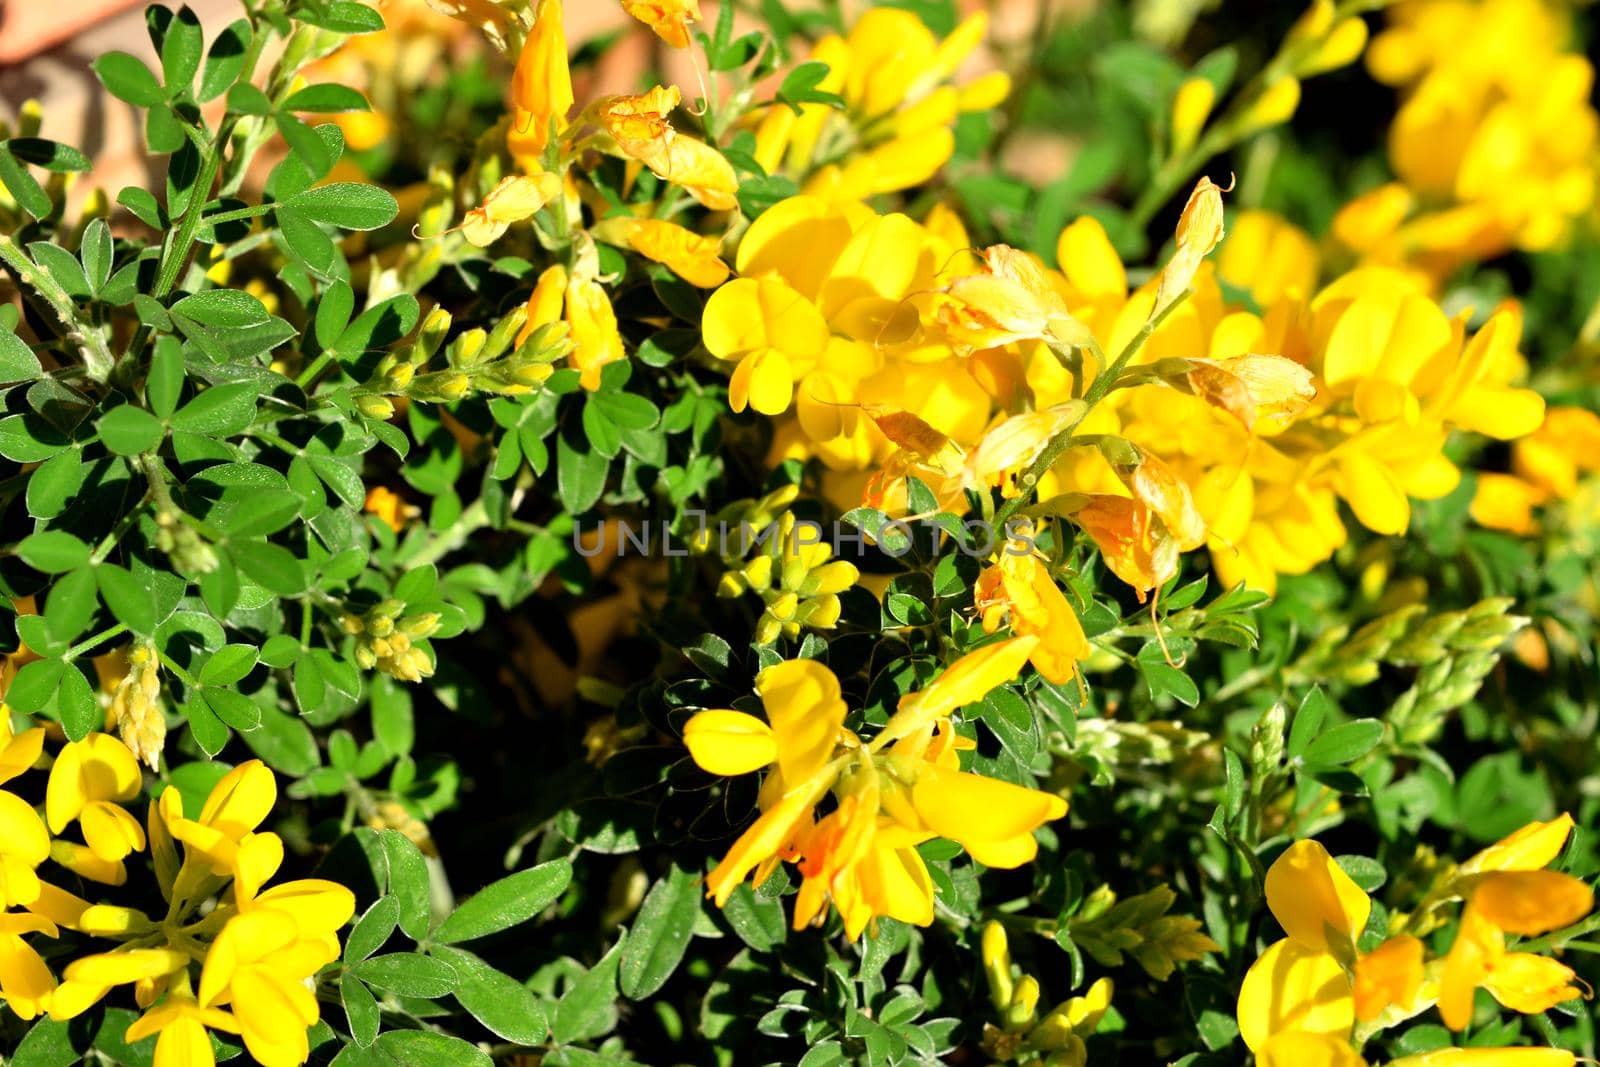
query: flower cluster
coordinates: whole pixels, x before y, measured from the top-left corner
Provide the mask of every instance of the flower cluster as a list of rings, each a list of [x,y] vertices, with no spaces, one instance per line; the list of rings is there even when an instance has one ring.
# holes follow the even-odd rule
[[[1417,267],[1433,278],[1443,278],[1462,263],[1488,259],[1512,249],[1544,250],[1560,243],[1595,202],[1595,156],[1600,120],[1590,100],[1595,75],[1590,61],[1570,47],[1565,13],[1541,0],[1410,0],[1390,7],[1390,26],[1373,40],[1366,57],[1374,77],[1403,91],[1403,104],[1389,132],[1389,157],[1397,179],[1347,204],[1334,223],[1334,236],[1369,261]]]
[[[843,724],[849,712],[836,677],[825,665],[812,660],[787,660],[762,670],[755,683],[767,720],[731,708],[697,712],[683,727],[683,739],[697,765],[715,775],[736,776],[770,767],[760,789],[760,813],[706,879],[707,894],[721,907],[751,873],[759,885],[784,861],[795,863],[804,879],[792,915],[797,930],[822,917],[830,899],[841,916],[847,937],[855,941],[879,915],[926,927],[934,920],[934,887],[917,845],[936,837],[954,839],[982,864],[1006,868],[1021,866],[1037,853],[1034,829],[1067,813],[1067,803],[1058,796],[960,770],[960,751],[973,745],[956,731],[951,715],[1015,676],[1036,642],[1034,637],[1017,637],[985,645],[955,661],[929,685],[902,698],[892,718],[867,742]],[[831,797],[832,807],[819,816],[818,806]]]
[[[1008,1062],[1035,1054],[1046,1067],[1084,1067],[1088,1061],[1085,1039],[1093,1035],[1111,1004],[1114,983],[1105,976],[1093,982],[1083,994],[1066,999],[1040,1017],[1037,1008],[1042,989],[1037,978],[1025,972],[1019,976],[1010,954],[1006,929],[996,920],[984,926],[981,938],[981,955],[991,1003],[1003,1025],[985,1024],[984,1049],[997,1061]]]
[[[1394,913],[1385,928],[1371,929],[1372,901],[1317,841],[1294,842],[1274,863],[1266,875],[1267,903],[1287,936],[1269,946],[1249,969],[1238,999],[1238,1021],[1244,1041],[1264,1062],[1289,1064],[1316,1048],[1327,1063],[1361,1063],[1348,1043],[1412,1018],[1435,1006],[1447,1027],[1460,1031],[1473,1022],[1475,990],[1485,988],[1503,1007],[1532,1015],[1582,995],[1571,967],[1534,951],[1514,951],[1507,937],[1534,938],[1578,921],[1593,909],[1593,890],[1578,878],[1545,869],[1557,856],[1574,826],[1566,815],[1547,823],[1531,823],[1440,876],[1414,911]],[[1439,924],[1439,910],[1455,899],[1463,901],[1450,950],[1431,960],[1420,936]],[[1571,1053],[1547,1050],[1495,1050],[1495,1063],[1573,1064]],[[1458,1062],[1447,1058],[1417,1062]]]
[[[128,1043],[156,1034],[155,1061],[158,1067],[214,1063],[209,1030],[241,1037],[252,1058],[268,1067],[296,1067],[309,1057],[308,1032],[321,1014],[309,980],[340,953],[337,931],[354,915],[355,896],[341,885],[315,878],[268,885],[284,861],[284,842],[274,833],[256,831],[277,800],[275,775],[258,760],[248,761],[223,774],[195,812],[172,785],[151,801],[143,824],[127,808],[144,786],[131,750],[110,734],[91,733],[56,752],[46,782],[43,816],[16,792],[0,792],[4,844],[0,848],[4,911],[0,916],[0,997],[20,1018],[70,1019],[84,1012],[119,986],[130,985],[143,1015],[126,1029]],[[49,861],[89,886],[120,887],[130,882],[129,858],[148,849],[152,875],[168,910],[156,918],[133,906],[94,902],[40,878],[39,869]],[[6,739],[0,751],[0,782],[13,781],[41,762],[46,730],[38,726]],[[45,941],[69,943],[65,932],[117,943],[112,948],[79,954],[57,976],[40,953]]]

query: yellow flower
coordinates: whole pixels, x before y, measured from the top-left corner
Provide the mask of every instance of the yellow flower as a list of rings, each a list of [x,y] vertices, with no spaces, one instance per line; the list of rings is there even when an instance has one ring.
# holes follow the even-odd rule
[[[713,210],[730,210],[737,206],[737,178],[731,164],[717,149],[692,137],[680,134],[671,125],[669,115],[681,100],[678,88],[657,86],[643,94],[606,97],[590,107],[596,121],[622,155],[642,162],[663,180],[682,187],[701,204]]]
[[[551,173],[540,173],[530,176],[513,176],[505,178],[488,193],[481,204],[467,213],[461,227],[464,236],[468,242],[478,247],[487,247],[504,234],[511,224],[528,219],[561,193],[562,183],[558,175]]]
[[[1258,304],[1265,307],[1286,296],[1309,297],[1316,287],[1320,268],[1320,255],[1310,236],[1280,216],[1263,210],[1252,209],[1235,214],[1218,256],[1218,275],[1228,284],[1247,289]]]
[[[208,1028],[234,1034],[240,1033],[238,1023],[227,1012],[214,1008],[202,1008],[190,995],[171,994],[128,1026],[123,1040],[131,1044],[153,1035],[158,1035],[154,1054],[157,1067],[213,1067],[215,1060]]]
[[[565,129],[569,112],[574,102],[563,23],[562,0],[539,0],[533,26],[518,57],[511,84],[511,127],[507,137],[508,150],[525,172],[532,174],[543,170],[542,158],[553,130],[558,133]]]
[[[86,842],[95,856],[106,863],[117,864],[131,852],[145,848],[144,828],[120,804],[136,797],[142,784],[138,763],[126,745],[108,734],[91,733],[81,741],[67,743],[57,756],[49,778],[46,795],[46,815],[51,833],[59,834],[74,821],[78,821]]]
[[[996,562],[981,572],[974,594],[974,606],[980,613],[985,632],[993,633],[1005,619],[1013,634],[1038,636],[1039,641],[1028,658],[1040,675],[1055,684],[1064,684],[1076,674],[1077,664],[1088,657],[1092,651],[1077,615],[1058,586],[1032,550],[1032,540],[1008,543],[997,552]]]
[[[729,388],[729,404],[736,413],[749,406],[764,414],[778,414],[789,408],[795,383],[823,353],[829,339],[828,325],[812,303],[778,278],[738,278],[714,292],[704,308],[702,327],[705,346],[717,358],[737,363]]]
[[[768,719],[719,708],[697,713],[684,727],[684,740],[697,765],[713,773],[731,775],[771,767],[760,793],[761,812],[707,878],[707,893],[721,906],[753,870],[760,881],[784,858],[797,864],[804,878],[793,919],[797,929],[811,922],[831,898],[853,940],[879,915],[927,926],[933,920],[933,888],[916,845],[938,835],[958,841],[981,863],[1011,867],[1029,861],[1036,849],[1032,831],[1067,810],[1061,798],[958,770],[957,743],[947,717],[1014,676],[1037,642],[1032,636],[987,645],[959,659],[925,689],[904,696],[895,715],[867,746],[843,725],[847,712],[836,677],[824,666],[812,660],[785,661],[761,671],[755,683]],[[831,791],[838,805],[818,821],[814,806]]]
[[[1070,314],[1064,300],[1036,259],[1007,245],[996,245],[983,251],[983,273],[961,276],[943,290],[946,298],[938,304],[938,319],[956,345],[969,349],[991,348],[1029,340],[1058,342],[1068,345],[1082,345],[1090,339],[1086,329]]]
[[[209,1010],[231,1005],[234,1020],[249,1052],[264,1067],[297,1067],[309,1057],[307,1031],[319,1018],[318,1002],[305,981],[338,955],[337,941],[303,937],[293,915],[268,907],[231,918],[208,950],[199,985],[198,1002]]]
[[[648,26],[664,41],[676,48],[688,48],[690,43],[689,24],[701,18],[697,0],[621,0],[624,10],[631,16]]]
[[[771,173],[787,173],[801,183],[804,192],[834,200],[854,200],[913,187],[931,179],[953,154],[955,142],[951,127],[961,112],[985,110],[999,105],[1009,93],[1010,80],[1003,72],[993,72],[959,85],[951,84],[957,69],[978,46],[987,32],[987,16],[980,12],[967,17],[945,40],[937,40],[918,16],[903,10],[876,6],[864,12],[845,37],[830,35],[819,40],[808,59],[826,64],[829,71],[816,88],[841,95],[846,104],[842,112],[822,104],[803,104],[797,117],[787,105],[775,104],[761,114],[756,131],[758,160]],[[842,143],[854,146],[838,161],[828,147]]]
[[[656,219],[622,220],[625,225],[618,227],[623,238],[633,249],[651,260],[665,265],[685,280],[701,288],[716,288],[726,280],[730,272],[720,255],[720,238],[703,236],[674,223]],[[594,228],[598,232],[612,220],[608,220]]]
[[[1366,1067],[1365,1061],[1351,1048],[1346,1040],[1315,1033],[1291,1031],[1278,1034],[1267,1041],[1256,1052],[1256,1067]]]
[[[421,511],[414,506],[407,504],[404,498],[385,486],[375,486],[369,490],[364,503],[364,511],[374,516],[396,532],[402,531],[410,520],[414,519]]]

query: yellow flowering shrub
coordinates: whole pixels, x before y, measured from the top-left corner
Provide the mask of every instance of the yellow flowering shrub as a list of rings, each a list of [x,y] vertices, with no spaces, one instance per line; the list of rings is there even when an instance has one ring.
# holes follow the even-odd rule
[[[0,94],[0,795],[0,1060],[22,1066],[750,1063],[1570,1067],[1600,1055],[1593,1024],[1600,610],[1600,271],[1591,18],[1556,0],[1314,0],[1301,4],[502,0],[247,0],[232,22],[155,2],[128,48],[88,57],[106,100],[137,118],[143,177],[127,186],[58,136],[60,116]]]

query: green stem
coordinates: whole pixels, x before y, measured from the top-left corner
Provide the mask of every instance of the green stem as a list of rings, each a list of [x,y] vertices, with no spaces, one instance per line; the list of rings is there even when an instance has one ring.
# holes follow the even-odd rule
[[[104,562],[121,539],[137,520],[142,506],[152,498],[153,493],[149,489],[138,504],[124,514],[117,524],[96,547],[90,558],[91,565]]]
[[[167,654],[157,649],[157,654],[162,664],[172,673],[184,682],[186,686],[192,689],[200,689],[200,683],[190,673],[177,663]]]
[[[127,630],[127,625],[118,623],[100,632],[69,648],[64,658],[69,659],[75,659],[98,645],[119,635]]]
[[[97,382],[106,382],[115,363],[103,337],[94,329],[80,320],[73,299],[48,272],[33,262],[10,235],[0,235],[0,258],[10,269],[23,289],[34,293],[46,302],[65,329],[64,337],[78,350],[88,377]]]
[[[489,517],[484,504],[480,498],[469,505],[449,528],[438,535],[414,556],[401,561],[405,569],[413,569],[435,563],[446,555],[462,546],[473,532],[489,525]]]
[[[1595,914],[1564,928],[1535,939],[1519,942],[1514,946],[1518,952],[1542,952],[1554,948],[1570,947],[1570,943],[1577,941],[1585,935],[1600,929],[1600,914]],[[1582,942],[1585,946],[1589,943]]]
[[[204,217],[201,224],[208,226],[214,226],[229,222],[258,217],[269,213],[274,210],[274,205],[262,204]]]

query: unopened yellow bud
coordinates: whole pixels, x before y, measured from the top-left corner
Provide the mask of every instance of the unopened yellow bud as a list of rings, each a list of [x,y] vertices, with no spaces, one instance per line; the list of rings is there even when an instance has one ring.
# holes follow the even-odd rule
[[[1216,101],[1216,89],[1212,82],[1204,78],[1191,78],[1183,82],[1174,97],[1171,118],[1171,132],[1172,150],[1175,155],[1184,153],[1192,148],[1211,113]]]
[[[1008,1027],[1016,1029],[1028,1026],[1033,1022],[1040,993],[1040,987],[1037,979],[1030,975],[1024,975],[1017,981],[1010,1003],[1004,1013],[1005,1021]]]
[[[1312,55],[1296,66],[1296,73],[1302,76],[1308,76],[1340,68],[1354,62],[1361,54],[1367,42],[1368,30],[1365,21],[1358,17],[1350,17],[1337,24]]]
[[[449,361],[452,367],[461,368],[469,368],[483,361],[487,356],[487,332],[480,328],[475,328],[459,336],[449,349]]]
[[[1298,19],[1289,32],[1287,39],[1290,43],[1319,40],[1323,39],[1333,26],[1336,13],[1333,0],[1313,0],[1312,6]]]
[[[1301,90],[1299,80],[1293,77],[1284,77],[1271,84],[1244,113],[1239,120],[1237,132],[1242,135],[1284,123],[1293,115],[1300,101]]]
[[[1013,994],[1013,982],[1007,935],[1004,928],[999,922],[991,920],[982,930],[981,949],[984,971],[988,984],[991,1002],[997,1012],[1005,1012],[1010,1005]]]

